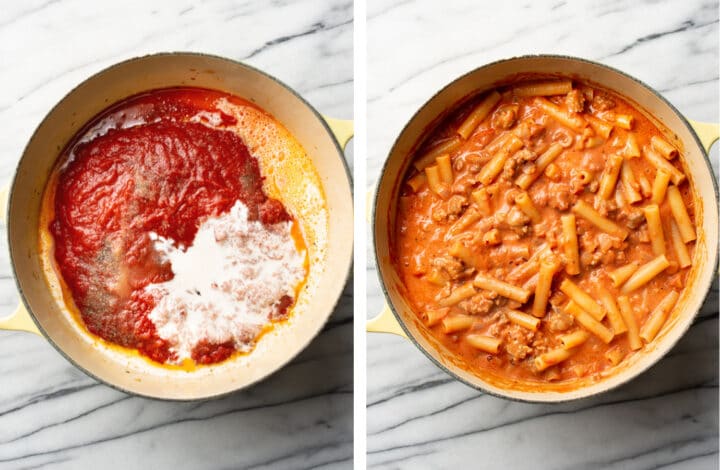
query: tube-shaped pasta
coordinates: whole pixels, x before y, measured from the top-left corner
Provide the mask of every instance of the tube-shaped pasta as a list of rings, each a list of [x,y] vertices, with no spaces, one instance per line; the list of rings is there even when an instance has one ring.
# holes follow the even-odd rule
[[[571,80],[552,80],[526,83],[514,87],[512,91],[514,95],[519,97],[536,96],[541,96],[564,95],[572,91],[572,84]]]
[[[478,274],[473,281],[473,285],[482,289],[492,291],[504,297],[523,303],[527,302],[531,292],[516,286],[508,283],[482,274]]]
[[[619,127],[627,130],[631,130],[634,124],[634,117],[630,115],[618,114],[615,118],[615,124]]]
[[[560,349],[552,350],[540,355],[535,358],[534,362],[536,370],[540,372],[543,371],[552,366],[560,363],[566,360],[574,354],[575,350],[568,350],[561,348]]]
[[[621,289],[622,294],[627,294],[641,287],[651,281],[655,277],[667,268],[671,264],[663,253],[652,260],[641,266],[634,273],[625,283]]]
[[[626,326],[627,326],[627,333],[630,347],[633,351],[642,348],[642,342],[639,335],[639,331],[637,321],[635,317],[633,309],[627,296],[619,296],[617,300],[620,311]]]
[[[419,173],[407,180],[408,184],[414,192],[417,192],[426,184],[427,180],[425,173]]]
[[[665,238],[662,226],[659,208],[658,204],[651,204],[644,207],[643,210],[647,222],[648,232],[651,242],[653,253],[656,255],[666,254],[666,249]]]
[[[493,155],[506,144],[509,139],[513,136],[518,137],[514,131],[504,132],[499,134],[490,142],[485,146],[482,150],[488,154]]]
[[[666,159],[670,160],[678,156],[678,152],[677,149],[665,140],[657,136],[652,136],[650,141],[650,145],[662,156]]]
[[[617,346],[611,348],[606,351],[604,355],[607,360],[613,365],[617,365],[621,362],[625,355],[625,353],[621,347]]]
[[[484,216],[488,216],[492,214],[492,210],[490,204],[490,197],[488,193],[486,188],[482,187],[472,192],[471,194],[473,201],[477,204],[479,212]]]
[[[570,314],[573,315],[576,321],[587,330],[592,333],[606,343],[608,343],[613,340],[614,335],[612,331],[605,327],[605,326],[584,310],[578,307],[574,308],[567,308],[566,306],[565,311]]]
[[[533,292],[536,290],[538,282],[539,276],[539,272],[537,272],[533,275],[523,283],[522,288]],[[538,267],[539,269],[539,265],[538,263]]]
[[[580,273],[579,250],[578,245],[575,214],[568,214],[561,217],[562,233],[563,231],[562,242],[566,264],[565,269],[567,274],[576,275]]]
[[[437,157],[436,160],[436,164],[438,167],[439,172],[441,181],[450,186],[453,182],[453,174],[452,167],[449,154],[444,154]]]
[[[665,296],[651,313],[640,330],[639,336],[647,343],[651,342],[656,336],[666,321],[669,313],[679,298],[679,292],[672,290]]]
[[[495,90],[493,90],[476,106],[458,128],[457,132],[463,139],[467,139],[490,113],[501,98],[500,94]]]
[[[471,327],[475,320],[473,316],[461,314],[451,315],[445,316],[442,320],[442,327],[445,334],[454,333],[460,331],[465,330]]]
[[[683,241],[677,225],[674,220],[670,220],[671,230],[671,238],[673,246],[678,262],[680,268],[684,268],[690,266],[692,263],[687,247]]]
[[[609,200],[614,191],[623,162],[623,157],[616,154],[611,154],[608,158],[604,171],[601,177],[598,193],[599,197],[606,200]]]
[[[583,200],[578,200],[571,210],[601,230],[611,235],[615,236],[624,240],[628,235],[627,230],[619,226],[611,220],[603,216]]]
[[[476,258],[474,253],[460,241],[456,240],[450,247],[448,251],[450,255],[459,259],[463,261],[466,265],[474,267],[476,266]]]
[[[559,264],[546,260],[541,260],[537,284],[535,290],[535,295],[531,313],[536,317],[540,318],[545,316],[547,304],[549,298],[553,276],[559,268]]]
[[[535,161],[536,171],[530,174],[522,174],[515,180],[515,184],[525,190],[543,173],[546,167],[562,153],[563,147],[556,143],[554,143]]]
[[[634,133],[627,133],[626,143],[622,151],[623,155],[628,158],[635,158],[641,156],[641,152]]]
[[[599,299],[603,306],[607,314],[607,316],[614,334],[618,335],[628,331],[617,305],[614,297],[606,288],[601,286],[599,290]]]
[[[448,283],[448,279],[437,269],[432,269],[425,277],[426,280],[431,283],[439,286],[443,286]]]
[[[637,181],[640,189],[642,196],[647,198],[652,196],[652,186],[645,174],[641,172],[641,173],[635,175]]]
[[[587,121],[595,132],[602,137],[607,140],[608,139],[613,128],[613,125],[592,115],[585,116]]]
[[[533,203],[531,199],[527,193],[523,191],[515,197],[515,202],[522,212],[526,214],[534,224],[540,223],[542,221],[542,217],[540,213]]]
[[[604,318],[605,313],[598,303],[589,295],[573,282],[568,279],[564,279],[559,286],[560,290],[564,293],[571,299],[581,308],[592,315],[598,321]]]
[[[633,172],[627,160],[624,160],[621,169],[621,182],[622,180],[625,199],[631,204],[640,201],[642,197],[638,190],[639,186],[636,180]]]
[[[438,304],[443,307],[447,307],[452,306],[474,295],[476,291],[472,283],[473,282],[467,282],[453,290],[450,295],[446,297],[439,300]]]
[[[670,181],[671,177],[670,173],[662,169],[658,169],[653,183],[652,189],[652,193],[651,202],[658,205],[662,203],[665,197],[667,188]]]
[[[437,324],[448,314],[449,310],[448,308],[442,308],[438,309],[431,309],[425,310],[422,314],[427,326],[433,326]]]
[[[533,316],[520,311],[514,310],[507,310],[506,313],[507,318],[511,322],[529,330],[533,331],[537,331],[540,324],[540,319]]]
[[[606,140],[599,136],[591,136],[593,137],[589,137],[585,140],[584,147],[585,149],[589,149],[594,148],[599,146]]]
[[[476,222],[482,218],[482,214],[477,210],[470,208],[448,229],[448,236],[452,237],[456,234],[466,229]]]
[[[576,114],[571,114],[552,103],[546,99],[538,97],[534,99],[534,104],[561,124],[577,132],[581,132],[587,123],[583,118]]]
[[[672,181],[676,186],[685,180],[685,175],[668,161],[649,146],[644,146],[643,153],[646,159],[658,170],[663,170],[669,173]]]
[[[546,255],[548,251],[548,246],[544,244],[535,251],[525,263],[517,266],[510,271],[507,276],[508,279],[520,281],[529,277],[535,274],[539,271],[540,259]]]
[[[635,262],[631,262],[614,270],[609,272],[608,275],[611,279],[615,287],[618,287],[624,283],[639,268],[639,263]]]
[[[418,171],[423,171],[425,168],[434,163],[437,157],[444,154],[452,154],[461,145],[462,141],[459,136],[455,136],[432,147],[423,155],[415,160],[413,164]]]
[[[696,239],[696,233],[679,190],[676,186],[670,186],[667,190],[667,197],[673,217],[677,224],[682,239],[685,244]]]
[[[476,180],[486,186],[492,183],[493,181],[502,170],[505,163],[509,157],[523,146],[523,142],[517,137],[513,135],[509,139],[506,145],[495,154],[481,169]]]
[[[449,196],[449,190],[446,185],[442,183],[440,174],[439,169],[437,165],[433,165],[425,168],[425,172],[428,186],[432,192],[444,199]]]
[[[579,329],[570,333],[558,336],[560,341],[563,349],[572,349],[582,344],[589,339],[590,335],[584,330]]]
[[[497,354],[499,347],[501,344],[501,340],[491,336],[482,335],[478,334],[469,334],[464,338],[471,346],[482,351],[493,354]]]
[[[558,181],[562,176],[560,169],[555,163],[550,163],[546,168],[544,172],[545,176],[552,181]]]

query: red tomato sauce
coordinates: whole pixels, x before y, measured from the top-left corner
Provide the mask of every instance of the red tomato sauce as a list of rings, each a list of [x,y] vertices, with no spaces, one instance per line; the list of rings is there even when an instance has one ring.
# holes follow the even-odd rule
[[[148,284],[167,281],[173,277],[170,265],[158,258],[149,236],[150,231],[186,247],[191,245],[199,226],[204,219],[226,213],[238,199],[248,207],[250,220],[258,220],[268,225],[291,219],[280,202],[263,193],[259,164],[238,135],[221,127],[235,124],[235,117],[221,113],[213,128],[189,120],[203,111],[218,112],[212,105],[219,97],[238,103],[239,98],[206,89],[177,88],[158,90],[124,100],[97,116],[72,141],[60,158],[54,204],[55,217],[49,228],[54,240],[57,266],[89,331],[112,343],[135,350],[155,361],[163,363],[173,359],[168,343],[159,337],[149,316],[155,301],[143,290]],[[193,350],[193,359],[202,365],[226,360],[235,350],[234,345],[203,342]],[[272,312],[271,319],[284,315],[290,302],[281,302],[281,312]],[[110,129],[97,137],[98,129]]]

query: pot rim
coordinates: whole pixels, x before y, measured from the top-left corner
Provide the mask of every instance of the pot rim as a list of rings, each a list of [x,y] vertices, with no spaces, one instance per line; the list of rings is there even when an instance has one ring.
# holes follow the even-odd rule
[[[624,378],[612,387],[587,394],[564,398],[564,394],[583,389],[573,389],[567,392],[555,392],[550,398],[530,398],[507,395],[484,387],[484,384],[473,383],[459,376],[437,360],[430,352],[419,344],[396,309],[389,292],[379,263],[377,239],[374,235],[377,226],[379,182],[385,174],[391,156],[394,152],[401,137],[412,123],[431,101],[463,79],[485,68],[509,62],[533,59],[565,59],[607,69],[638,84],[650,92],[673,111],[689,131],[694,140],[695,145],[699,148],[711,180],[716,202],[720,197],[718,187],[708,154],[705,150],[696,132],[682,113],[658,91],[644,82],[614,67],[595,61],[573,56],[558,54],[526,54],[489,62],[464,73],[454,78],[431,96],[414,112],[397,135],[381,167],[373,193],[371,224],[372,241],[377,275],[386,303],[406,336],[432,363],[456,380],[474,389],[496,397],[523,403],[559,404],[587,399],[603,394],[627,384],[655,365],[669,353],[692,325],[699,312],[695,311],[682,332],[669,345],[666,351],[655,360]],[[713,277],[703,288],[704,292],[702,304],[707,300],[712,286]],[[715,258],[708,268],[717,271],[720,254],[716,249]],[[596,384],[590,384],[586,389]]]
[[[335,147],[337,158],[341,161],[348,182],[351,196],[353,192],[352,177],[342,148],[328,124],[318,110],[292,88],[274,76],[244,62],[213,54],[186,51],[152,53],[133,57],[114,63],[92,74],[73,87],[57,101],[38,124],[25,145],[14,171],[9,187],[5,217],[7,222],[6,239],[13,279],[20,299],[30,317],[44,338],[68,361],[75,367],[96,381],[126,394],[154,400],[170,402],[193,402],[218,399],[251,387],[263,381],[286,366],[310,345],[313,340],[322,333],[323,327],[319,328],[296,353],[290,356],[276,368],[265,373],[255,380],[240,387],[220,393],[190,398],[164,397],[129,390],[117,384],[108,382],[80,365],[67,354],[52,338],[37,319],[18,280],[10,237],[12,222],[10,216],[18,171],[26,158],[28,148],[39,130],[51,115],[56,112],[59,105],[86,83],[98,79],[103,74],[116,67],[122,66],[135,61],[166,57],[181,57],[208,58],[229,63],[249,70],[280,85],[297,98],[306,108],[310,110],[323,127]],[[342,296],[342,291],[347,283],[352,270],[352,251],[342,283],[343,287],[340,291],[323,323],[325,325],[335,310]]]

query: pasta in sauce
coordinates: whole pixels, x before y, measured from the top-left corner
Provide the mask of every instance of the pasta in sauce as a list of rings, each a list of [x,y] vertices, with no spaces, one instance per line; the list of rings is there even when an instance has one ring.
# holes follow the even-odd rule
[[[413,159],[399,195],[392,258],[414,311],[438,340],[477,373],[488,372],[514,380],[534,382],[569,382],[580,379],[597,379],[654,340],[671,313],[686,282],[692,262],[696,237],[692,193],[678,151],[648,119],[617,95],[566,79],[519,82],[490,91],[469,102],[434,129]]]

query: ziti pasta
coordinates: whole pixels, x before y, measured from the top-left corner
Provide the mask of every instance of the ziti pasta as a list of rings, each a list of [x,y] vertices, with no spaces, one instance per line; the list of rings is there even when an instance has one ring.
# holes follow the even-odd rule
[[[393,241],[393,259],[413,309],[435,337],[477,373],[489,372],[512,380],[571,383],[581,379],[598,380],[655,339],[672,313],[692,267],[696,239],[695,214],[690,184],[683,167],[683,154],[641,113],[618,96],[585,84],[562,79],[518,83],[485,92],[472,100],[432,130],[415,155],[401,189]]]

